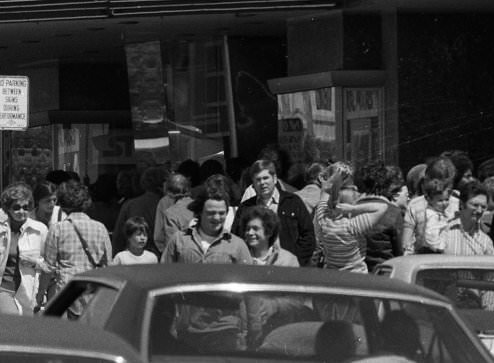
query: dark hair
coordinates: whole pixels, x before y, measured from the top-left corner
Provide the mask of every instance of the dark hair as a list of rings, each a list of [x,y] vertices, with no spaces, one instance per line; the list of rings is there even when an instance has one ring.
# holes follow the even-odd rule
[[[403,187],[404,183],[403,175],[400,168],[396,166],[387,166],[378,160],[374,162],[369,162],[361,168],[355,177],[357,185],[360,191],[370,194],[374,194],[383,196],[391,200],[396,191]]]
[[[129,239],[135,232],[139,231],[145,233],[147,236],[149,233],[149,227],[145,219],[145,218],[138,216],[128,218],[124,224],[124,232],[127,239]]]
[[[187,159],[178,165],[176,171],[181,174],[185,176],[190,180],[191,186],[192,187],[193,187],[197,186],[200,182],[200,174],[199,170],[200,168],[199,163],[190,159]]]
[[[268,171],[272,176],[276,176],[277,174],[276,167],[273,161],[265,159],[261,159],[256,161],[251,165],[249,172],[250,176],[253,181],[254,176],[264,170],[268,170]]]
[[[97,180],[93,184],[89,186],[89,190],[92,198],[96,201],[101,201],[109,203],[113,200],[117,199],[118,194],[117,189],[117,177],[115,174],[105,173],[98,176]]]
[[[169,172],[165,168],[161,167],[150,167],[145,169],[141,177],[140,182],[141,186],[143,190],[153,192],[157,194],[163,194],[163,184],[169,176]]]
[[[1,204],[2,208],[5,210],[9,209],[15,202],[20,200],[24,200],[28,201],[30,210],[32,208],[34,203],[32,191],[30,187],[27,183],[23,182],[14,182],[6,187],[3,191],[0,196]]]
[[[470,199],[478,195],[484,195],[488,198],[489,198],[489,194],[487,190],[484,185],[482,185],[479,181],[475,179],[475,180],[469,182],[462,185],[460,185],[460,189],[459,190],[460,194],[459,198],[462,203],[465,203]]]
[[[51,182],[55,184],[55,185],[59,185],[64,182],[71,180],[71,175],[67,172],[63,170],[53,170],[49,172],[48,172],[45,178],[46,180]]]
[[[441,154],[441,156],[449,158],[455,167],[456,171],[453,181],[453,187],[458,188],[460,180],[462,179],[464,174],[469,170],[473,173],[474,169],[473,163],[469,157],[467,152],[459,150],[452,150],[450,151],[446,151]]]
[[[268,236],[268,243],[271,247],[277,239],[279,234],[280,223],[277,214],[270,209],[259,206],[253,206],[248,208],[247,208],[240,221],[240,230],[242,234],[242,238],[246,231],[247,225],[251,220],[258,218],[262,221],[266,236]]]
[[[86,210],[90,205],[91,200],[89,194],[88,189],[83,183],[71,180],[61,184],[58,189],[57,196],[59,203],[62,209],[68,214],[74,212],[81,212]]]
[[[33,191],[34,204],[37,206],[38,205],[40,200],[44,198],[49,197],[53,195],[56,195],[57,191],[57,186],[53,183],[49,181],[42,181],[36,185]]]
[[[453,188],[451,182],[443,180],[437,179],[427,179],[424,183],[423,187],[424,195],[428,198],[432,198],[437,195],[441,195],[445,190]]]
[[[200,223],[200,217],[205,205],[206,201],[208,200],[225,201],[226,209],[228,210],[230,204],[229,201],[229,196],[227,192],[224,188],[216,187],[208,187],[206,186],[188,206],[188,209],[192,211]]]
[[[200,181],[203,182],[209,177],[216,174],[224,174],[224,170],[223,166],[218,160],[212,159],[208,159],[201,164],[199,169],[200,177]]]

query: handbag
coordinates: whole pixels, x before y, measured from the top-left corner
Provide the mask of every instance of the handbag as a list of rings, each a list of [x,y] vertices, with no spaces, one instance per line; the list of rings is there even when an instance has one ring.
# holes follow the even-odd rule
[[[91,253],[89,249],[88,245],[86,241],[82,236],[80,232],[75,225],[71,219],[67,219],[72,225],[80,241],[84,251],[86,254],[90,262],[95,269],[98,268],[106,267],[108,264],[108,260],[106,250],[106,248],[103,255],[99,262],[96,262]]]

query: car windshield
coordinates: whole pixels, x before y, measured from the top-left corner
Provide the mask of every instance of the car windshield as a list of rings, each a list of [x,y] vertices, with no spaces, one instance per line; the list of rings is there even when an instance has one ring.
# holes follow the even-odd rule
[[[400,300],[342,295],[282,292],[278,289],[273,291],[236,293],[220,291],[208,291],[163,295],[156,297],[150,321],[149,353],[151,361],[165,360],[168,355],[220,355],[293,360],[336,362],[354,362],[371,357],[390,358],[398,356],[413,362],[480,362],[485,360],[469,336],[457,322],[449,310],[444,307]]]

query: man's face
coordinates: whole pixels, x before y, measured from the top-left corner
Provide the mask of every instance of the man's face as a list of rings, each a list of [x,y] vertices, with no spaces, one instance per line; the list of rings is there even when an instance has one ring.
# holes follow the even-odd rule
[[[208,235],[215,236],[219,234],[223,229],[224,224],[227,212],[227,205],[224,200],[220,200],[208,199],[205,203],[201,214],[200,221],[200,227],[202,231]]]
[[[277,179],[276,175],[271,175],[269,171],[265,169],[254,175],[253,180],[253,185],[257,195],[264,199],[270,198],[273,194]]]

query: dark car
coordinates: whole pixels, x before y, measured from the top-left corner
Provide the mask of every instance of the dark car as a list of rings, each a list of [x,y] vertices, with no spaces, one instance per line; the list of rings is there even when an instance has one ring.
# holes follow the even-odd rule
[[[76,299],[85,296],[87,304],[80,318],[81,323],[97,326],[119,335],[137,349],[144,361],[274,361],[341,362],[374,361],[448,362],[469,363],[492,362],[492,357],[476,336],[468,328],[447,299],[427,289],[378,276],[318,269],[196,264],[173,264],[112,267],[88,272],[75,277],[46,308],[45,315],[62,316]]]
[[[36,362],[69,363],[73,362],[90,363],[139,363],[140,359],[136,351],[120,338],[113,334],[100,329],[58,319],[46,317],[25,317],[10,315],[0,315],[0,363],[32,363]]]

